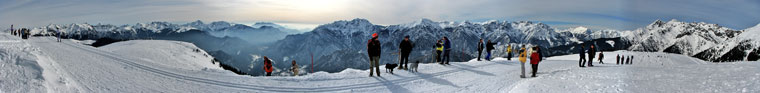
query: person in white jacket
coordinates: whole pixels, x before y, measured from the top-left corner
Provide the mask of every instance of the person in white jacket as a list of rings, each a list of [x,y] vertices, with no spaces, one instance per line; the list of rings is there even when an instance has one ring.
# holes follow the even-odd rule
[[[299,74],[299,67],[295,60],[292,61],[292,66],[290,70],[293,72],[293,76],[298,76]]]

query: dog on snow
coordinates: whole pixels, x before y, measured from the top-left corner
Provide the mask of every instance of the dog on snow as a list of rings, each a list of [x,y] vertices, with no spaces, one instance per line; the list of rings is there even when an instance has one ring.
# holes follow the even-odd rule
[[[386,68],[386,72],[388,72],[392,74],[393,74],[393,69],[397,67],[399,65],[395,64],[386,63],[385,68]]]
[[[419,61],[414,62],[416,63],[411,63],[411,65],[409,67],[409,71],[412,72],[419,72],[417,70],[419,62]]]

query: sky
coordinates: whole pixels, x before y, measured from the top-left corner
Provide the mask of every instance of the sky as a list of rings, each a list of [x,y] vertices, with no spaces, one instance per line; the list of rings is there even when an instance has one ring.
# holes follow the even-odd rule
[[[659,19],[665,21],[673,19],[686,22],[702,22],[713,23],[735,29],[745,29],[760,23],[760,0],[0,0],[0,28],[7,29],[12,24],[22,27],[38,27],[50,24],[69,24],[73,23],[108,24],[119,25],[163,21],[182,24],[198,20],[209,23],[213,21],[226,21],[243,24],[253,24],[257,22],[272,22],[296,29],[311,29],[321,24],[325,24],[340,20],[349,20],[357,18],[366,19],[375,24],[386,25],[410,23],[425,18],[437,21],[463,21],[480,22],[492,20],[521,21],[535,21],[548,24],[553,27],[562,29],[580,26],[597,29],[631,30],[643,27]]]

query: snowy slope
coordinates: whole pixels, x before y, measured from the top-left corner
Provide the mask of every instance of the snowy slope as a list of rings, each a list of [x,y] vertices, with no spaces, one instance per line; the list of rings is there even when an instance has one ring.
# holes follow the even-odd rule
[[[140,58],[143,60],[153,62],[163,66],[189,70],[224,70],[219,67],[219,63],[213,63],[212,60],[214,58],[209,55],[203,50],[197,47],[191,43],[176,41],[154,40],[131,40],[129,41],[119,42],[100,47],[98,48],[105,51],[109,51],[119,55],[135,57]]]
[[[605,52],[607,64],[596,64],[596,67],[581,68],[577,67],[577,54],[551,57],[542,62],[536,78],[518,78],[520,67],[518,62],[498,58],[493,61],[454,62],[447,66],[424,63],[420,65],[417,74],[402,70],[396,70],[394,74],[382,73],[382,77],[367,77],[368,70],[347,69],[337,73],[318,72],[303,76],[293,77],[278,76],[264,77],[241,76],[230,73],[225,73],[180,69],[176,66],[168,66],[144,58],[123,51],[102,49],[90,47],[66,40],[60,43],[49,37],[36,37],[29,40],[21,40],[6,34],[0,34],[0,43],[12,45],[0,47],[0,54],[4,54],[2,67],[26,68],[21,65],[5,62],[37,62],[39,69],[2,69],[2,92],[42,92],[46,91],[65,92],[333,92],[371,92],[375,93],[392,92],[449,92],[472,93],[513,92],[517,93],[536,92],[643,92],[751,92],[760,92],[759,72],[760,66],[755,62],[739,62],[724,64],[709,63],[678,54],[617,51],[613,52]],[[634,65],[611,65],[615,54],[632,55],[636,56]],[[164,41],[134,41],[132,45],[124,43],[124,46],[144,47],[153,42],[166,42]],[[38,75],[41,69],[43,79],[27,78],[25,74],[5,74],[11,72],[24,72],[33,76]],[[27,61],[12,59],[8,60],[9,57],[31,60]],[[175,48],[182,48],[184,44],[175,44]],[[178,49],[183,51],[168,53],[183,53],[189,49]],[[198,62],[207,63],[204,59]],[[166,52],[155,52],[160,54]]]

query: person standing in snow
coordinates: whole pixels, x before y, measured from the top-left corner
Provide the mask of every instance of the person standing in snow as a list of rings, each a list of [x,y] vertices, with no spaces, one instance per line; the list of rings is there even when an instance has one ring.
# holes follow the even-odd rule
[[[477,61],[481,61],[481,58],[480,60],[483,48],[483,39],[480,39],[477,46],[478,56]]]
[[[401,54],[401,58],[399,63],[400,69],[407,69],[408,67],[408,59],[409,55],[411,52],[413,48],[413,43],[409,40],[410,36],[405,36],[403,40],[402,41],[399,46]]]
[[[512,44],[508,45],[506,51],[507,55],[507,59],[510,61],[511,61],[512,53],[512,49],[511,45]]]
[[[531,60],[532,72],[532,76],[530,77],[536,77],[536,74],[538,69],[538,65],[541,60],[541,56],[539,54],[541,53],[537,53],[540,51],[538,51],[538,47],[533,47],[533,52],[531,54]]]
[[[595,49],[593,44],[590,44],[590,48],[588,50],[588,63],[587,61],[588,65],[586,66],[593,67],[593,58],[594,60],[596,50]]]
[[[616,65],[620,65],[620,55],[618,54],[616,58]]]
[[[579,58],[580,56],[579,62],[579,66],[581,67],[585,67],[585,61],[586,63],[585,54],[585,46],[581,45],[581,48],[579,50],[579,56],[580,54]]]
[[[270,59],[266,56],[264,56],[264,68],[263,68],[265,71],[266,72],[266,76],[271,76],[271,74],[273,70],[272,63]]]
[[[298,76],[299,74],[299,67],[295,60],[293,60],[292,63],[291,69],[289,69],[293,72],[293,76]]]
[[[379,65],[380,56],[381,52],[381,44],[379,40],[378,39],[378,35],[379,34],[375,33],[373,35],[372,33],[372,38],[369,40],[368,41],[367,49],[370,61],[370,75],[368,76],[372,77],[373,72],[378,72],[377,73],[376,76],[380,76]],[[374,71],[373,70],[374,67]]]
[[[487,44],[486,42],[486,51],[487,53],[486,60],[490,61],[491,59],[491,52],[494,48],[495,42],[494,44],[491,40],[488,40]]]
[[[603,51],[600,51],[598,61],[599,59],[600,64],[605,64],[603,62],[604,54],[603,56]]]
[[[620,59],[621,60],[621,64],[623,64],[623,65],[627,64],[626,60],[624,55],[622,55]]]
[[[628,60],[629,64],[633,64],[632,60],[633,56],[632,55],[628,57]]]
[[[442,40],[438,40],[436,44],[435,45],[436,54],[435,61],[439,63],[439,64],[443,64],[441,56],[443,51],[443,42]]]
[[[60,41],[62,32],[60,31],[58,27],[56,27],[57,35],[56,33],[57,37],[57,42],[61,42],[61,39]]]
[[[13,35],[15,35],[15,32],[13,28],[14,25],[11,25],[10,33]]]
[[[525,50],[525,45],[522,45],[520,51],[519,56],[518,54],[518,59],[521,63],[521,73],[523,73],[519,76],[522,78],[526,78],[525,71],[525,63],[527,59],[527,50]]]
[[[450,41],[447,37],[443,37],[444,41],[444,59],[442,61],[446,62],[444,64],[450,65],[449,64],[450,59],[449,55],[451,50],[451,45]]]

